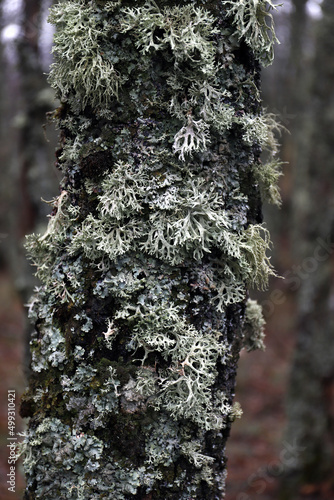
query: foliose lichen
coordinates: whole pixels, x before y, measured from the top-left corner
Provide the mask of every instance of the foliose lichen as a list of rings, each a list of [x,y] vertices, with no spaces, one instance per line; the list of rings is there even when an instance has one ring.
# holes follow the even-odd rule
[[[277,126],[272,116],[262,110],[259,98],[259,61],[269,62],[274,35],[267,39],[266,8],[272,2],[180,1],[143,1],[63,0],[51,8],[50,20],[56,27],[54,61],[49,78],[62,104],[53,114],[61,133],[57,164],[64,174],[60,195],[51,202],[53,209],[45,234],[29,236],[27,246],[41,284],[28,307],[36,328],[31,339],[32,373],[29,387],[22,401],[21,414],[30,417],[24,462],[27,476],[26,499],[39,498],[125,499],[140,498],[181,500],[219,498],[224,494],[226,471],[225,446],[231,423],[242,411],[233,401],[236,366],[241,347],[262,347],[263,322],[258,305],[248,299],[248,287],[266,287],[273,270],[267,253],[271,243],[261,215],[261,197],[278,201]],[[266,150],[268,163],[260,163],[261,150]]]

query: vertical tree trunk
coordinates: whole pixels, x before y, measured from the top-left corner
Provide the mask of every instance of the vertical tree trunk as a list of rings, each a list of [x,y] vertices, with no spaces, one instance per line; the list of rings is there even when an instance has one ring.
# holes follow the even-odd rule
[[[4,250],[6,262],[25,303],[30,296],[36,281],[32,279],[30,266],[28,266],[23,245],[25,235],[33,230],[40,224],[44,225],[47,209],[40,202],[41,196],[48,200],[57,192],[58,182],[54,169],[46,166],[54,157],[51,144],[48,144],[43,126],[46,120],[45,113],[53,107],[54,93],[47,84],[42,67],[40,40],[43,5],[42,0],[26,0],[22,3],[21,32],[16,44],[17,63],[15,68],[11,68],[11,78],[18,82],[18,88],[13,90],[8,82],[7,96],[9,103],[5,120],[7,128],[3,144],[7,145],[7,156],[1,179],[5,211],[4,216],[4,229],[8,236]],[[8,122],[15,125],[8,128]]]
[[[7,174],[7,170],[6,166],[7,160],[7,153],[4,140],[5,136],[6,122],[5,118],[6,114],[5,95],[5,86],[6,62],[4,55],[3,41],[0,38],[0,59],[2,70],[0,74],[0,109],[1,113],[0,126],[0,161],[3,166],[1,170],[2,172]],[[5,264],[4,242],[8,236],[8,227],[6,223],[6,208],[4,182],[0,182],[0,268],[2,268]],[[4,27],[3,6],[2,0],[0,0],[0,25],[1,33]]]
[[[248,285],[265,286],[272,270],[266,253],[269,243],[267,231],[261,225],[261,193],[271,199],[277,198],[274,123],[271,116],[262,115],[259,99],[259,62],[270,63],[275,34],[268,35],[272,20],[267,10],[272,2],[188,1],[131,2],[67,0],[53,7],[50,20],[56,25],[55,48],[56,60],[49,78],[63,104],[54,113],[62,133],[58,161],[64,176],[46,234],[29,236],[28,247],[42,285],[30,303],[30,314],[36,325],[32,343],[32,376],[21,406],[22,415],[30,418],[24,463],[27,476],[26,499],[46,498],[179,499],[221,499],[224,495],[226,468],[225,446],[232,420],[241,413],[233,400],[237,360],[243,344],[250,349],[262,346],[262,319],[260,307],[248,298]],[[262,148],[270,149],[270,162],[263,166],[258,159]]]
[[[39,41],[39,31],[41,12],[41,0],[25,0],[23,4],[23,12],[22,35],[18,44],[18,49],[21,86],[22,100],[22,113],[24,120],[20,129],[20,144],[19,148],[20,160],[19,193],[20,207],[17,228],[18,234],[16,239],[21,240],[26,234],[34,229],[37,212],[37,208],[32,199],[29,174],[36,160],[36,153],[40,148],[40,144],[41,140],[39,136],[42,135],[42,121],[46,111],[40,113],[37,97],[40,90],[45,86],[40,57],[38,39]]]
[[[323,17],[318,27],[316,47],[313,68],[313,82],[308,103],[312,103],[309,128],[304,128],[305,137],[303,144],[307,148],[302,156],[306,161],[297,165],[299,175],[304,177],[304,182],[298,184],[295,194],[299,203],[296,210],[298,218],[298,242],[296,253],[299,257],[296,279],[299,285],[299,329],[288,395],[288,424],[286,441],[297,445],[297,452],[292,461],[283,482],[281,498],[285,500],[298,498],[300,488],[306,484],[317,484],[319,489],[315,495],[320,498],[321,483],[332,477],[332,469],[334,457],[334,434],[333,430],[334,416],[333,406],[334,396],[334,353],[333,330],[334,325],[333,304],[333,240],[334,222],[333,199],[334,188],[333,179],[334,107],[333,103],[334,67],[332,55],[334,48],[334,4],[329,0],[323,0]]]
[[[294,92],[293,90],[294,97],[298,97],[295,85],[298,84],[300,79],[305,55],[305,37],[306,27],[308,23],[306,8],[307,0],[292,0],[293,10],[291,14],[290,35],[289,73],[290,85],[294,87]]]

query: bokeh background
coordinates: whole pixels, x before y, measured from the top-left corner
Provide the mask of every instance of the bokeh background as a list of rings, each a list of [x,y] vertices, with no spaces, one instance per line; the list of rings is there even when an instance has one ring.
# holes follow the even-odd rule
[[[281,43],[277,45],[274,64],[262,72],[262,95],[266,110],[276,115],[282,126],[280,157],[284,163],[281,184],[282,208],[264,206],[264,216],[273,240],[272,261],[280,278],[273,278],[267,292],[250,294],[261,302],[266,318],[266,352],[241,353],[236,396],[244,411],[243,417],[233,424],[228,449],[227,500],[319,500],[334,499],[334,280],[334,0],[285,0],[283,6],[274,12],[277,35]],[[0,0],[0,343],[0,499],[21,499],[24,481],[18,467],[16,478],[16,493],[8,492],[8,425],[7,414],[8,390],[15,391],[17,411],[19,397],[26,385],[27,348],[30,326],[26,319],[26,305],[36,283],[23,248],[24,234],[45,231],[50,206],[40,200],[49,201],[59,194],[60,173],[54,167],[57,132],[46,115],[57,106],[46,76],[52,60],[52,28],[47,22],[48,10],[53,0]],[[17,414],[15,432],[24,432],[25,424]]]

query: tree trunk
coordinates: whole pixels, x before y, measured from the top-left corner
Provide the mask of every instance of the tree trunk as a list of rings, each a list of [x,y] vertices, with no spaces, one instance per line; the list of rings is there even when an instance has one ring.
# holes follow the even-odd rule
[[[28,307],[35,326],[32,343],[32,376],[21,406],[21,414],[30,419],[24,463],[27,476],[26,499],[47,498],[177,499],[223,499],[226,473],[225,446],[233,419],[241,414],[238,405],[233,403],[236,369],[240,348],[262,347],[263,322],[259,306],[248,298],[247,286],[265,286],[272,270],[266,252],[270,239],[261,224],[261,194],[276,201],[275,124],[270,116],[263,115],[259,101],[259,62],[270,63],[275,34],[268,36],[267,21],[271,27],[270,1],[246,2],[246,7],[230,1],[164,2],[118,2],[67,0],[52,8],[51,20],[56,26],[55,61],[49,78],[63,104],[53,113],[62,133],[58,161],[64,176],[45,235],[30,235],[27,246],[42,284]],[[270,162],[263,166],[258,159],[262,148],[270,149]]]
[[[8,173],[6,168],[7,158],[7,152],[4,139],[5,139],[6,121],[3,117],[6,117],[6,105],[5,94],[6,80],[5,76],[7,68],[6,60],[4,54],[4,48],[2,39],[0,37],[0,61],[2,69],[0,76],[0,109],[2,118],[0,121],[0,160],[2,167],[1,172]],[[4,182],[0,182],[0,268],[5,267],[5,254],[4,250],[5,242],[8,236],[8,227],[6,223],[6,208]],[[4,26],[3,5],[2,0],[0,0],[0,29],[2,33]]]
[[[21,35],[17,43],[19,90],[19,96],[11,97],[20,99],[19,112],[15,119],[18,132],[17,150],[13,149],[18,158],[11,162],[16,164],[16,168],[12,168],[11,174],[13,186],[10,191],[12,199],[11,244],[7,257],[9,265],[17,287],[26,303],[31,294],[36,281],[32,279],[23,247],[24,238],[27,233],[33,231],[40,224],[44,224],[47,211],[44,205],[40,203],[41,196],[45,199],[50,199],[57,192],[58,182],[54,169],[47,167],[47,163],[54,157],[54,151],[48,142],[45,131],[46,113],[52,109],[54,97],[54,92],[48,86],[43,72],[41,52],[41,24],[43,5],[42,0],[24,0],[22,7]]]
[[[334,353],[333,330],[334,325],[333,304],[333,245],[334,223],[333,197],[334,189],[333,177],[334,111],[333,97],[334,73],[333,55],[334,45],[334,4],[329,0],[323,0],[323,17],[319,25],[313,69],[313,82],[308,101],[311,105],[309,128],[304,128],[305,137],[303,143],[306,148],[303,153],[304,163],[298,162],[296,173],[303,177],[304,182],[298,184],[295,195],[299,202],[296,206],[296,214],[299,219],[296,252],[299,257],[299,263],[296,267],[295,283],[299,288],[299,329],[291,375],[288,398],[288,424],[285,441],[296,444],[296,452],[292,460],[287,465],[286,476],[283,481],[281,498],[285,500],[300,498],[299,494],[304,485],[314,484],[313,490],[316,498],[321,498],[321,484],[331,479],[334,456]]]

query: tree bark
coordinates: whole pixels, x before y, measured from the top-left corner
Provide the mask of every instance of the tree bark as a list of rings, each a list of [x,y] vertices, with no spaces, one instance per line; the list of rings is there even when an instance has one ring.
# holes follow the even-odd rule
[[[259,62],[269,64],[275,35],[268,36],[268,2],[247,2],[247,8],[229,1],[173,2],[116,2],[68,0],[53,7],[50,20],[56,25],[55,61],[49,78],[63,104],[53,113],[62,133],[58,161],[64,176],[45,235],[30,235],[27,246],[42,284],[30,303],[30,315],[36,324],[32,342],[32,373],[29,388],[22,400],[21,415],[30,418],[24,463],[27,477],[26,499],[44,498],[181,499],[220,499],[224,497],[226,469],[225,445],[232,421],[241,414],[238,405],[233,403],[236,369],[240,348],[262,347],[262,318],[259,306],[248,298],[248,285],[265,286],[272,270],[266,253],[270,238],[261,224],[261,193],[271,199],[277,174],[273,118],[262,114],[259,98]],[[261,165],[259,156],[263,147],[271,151],[268,165]]]

